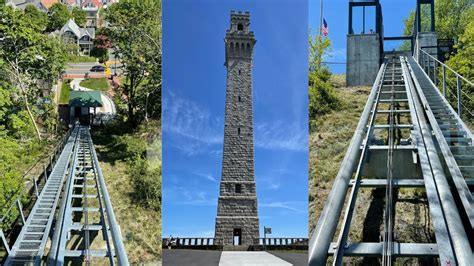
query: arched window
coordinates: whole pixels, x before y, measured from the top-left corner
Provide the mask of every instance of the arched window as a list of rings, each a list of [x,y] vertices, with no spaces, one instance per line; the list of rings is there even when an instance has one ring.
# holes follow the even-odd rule
[[[241,23],[240,22],[237,26],[237,30],[242,31],[243,29],[243,24]]]
[[[240,135],[241,131],[240,126],[238,129],[238,135]]]
[[[230,52],[229,50],[231,57],[233,55],[234,51],[234,44],[232,41],[230,44]]]
[[[241,45],[241,54],[242,56],[246,56],[245,50],[245,46],[243,42]]]
[[[240,51],[239,47],[240,49],[239,43],[236,43],[235,46],[235,56],[239,56],[240,55]]]
[[[250,45],[251,44],[247,43],[247,55],[250,56],[251,54]]]

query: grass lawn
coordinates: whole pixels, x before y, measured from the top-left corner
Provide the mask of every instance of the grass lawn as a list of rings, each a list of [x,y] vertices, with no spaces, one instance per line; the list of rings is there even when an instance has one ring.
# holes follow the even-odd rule
[[[108,81],[106,77],[101,77],[103,78],[92,78],[84,80],[80,82],[80,86],[82,86],[93,90],[102,91],[106,91],[109,89],[109,85]]]
[[[67,104],[69,103],[70,87],[70,82],[69,80],[65,80],[62,84],[60,96],[59,103],[62,104]]]
[[[92,62],[96,62],[97,60],[97,58],[88,56],[81,56],[69,55],[67,58],[67,62],[72,63]]]

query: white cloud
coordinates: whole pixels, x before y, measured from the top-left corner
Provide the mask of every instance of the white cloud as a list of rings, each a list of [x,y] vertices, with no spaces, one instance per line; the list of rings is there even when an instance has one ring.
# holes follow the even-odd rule
[[[263,123],[255,125],[255,131],[254,135],[255,139],[255,146],[261,148],[273,150],[280,150],[303,151],[303,152],[307,151],[307,146],[308,136],[307,129],[303,128],[299,126],[294,123],[285,123],[281,121],[278,121],[272,124]]]
[[[262,203],[258,205],[263,208],[279,208],[289,210],[300,213],[308,212],[307,211],[308,202],[294,201],[290,201],[284,202],[278,201],[276,202]]]
[[[218,182],[216,178],[211,174],[207,173],[193,173],[196,175],[200,177],[206,178],[205,179],[210,181],[216,183]]]
[[[171,142],[173,146],[177,148],[187,155],[190,156],[198,154],[211,152],[214,154],[216,149],[210,146],[222,143],[222,132],[220,132],[224,124],[221,118],[212,117],[208,109],[198,104],[193,101],[177,95],[169,90],[166,90],[167,96],[163,98],[163,107],[165,116],[163,120],[163,131],[173,135]]]

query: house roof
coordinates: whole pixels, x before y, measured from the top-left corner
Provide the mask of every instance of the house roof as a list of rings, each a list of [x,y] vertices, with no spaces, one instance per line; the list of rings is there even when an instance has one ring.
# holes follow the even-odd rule
[[[41,0],[41,4],[48,9],[53,5],[56,3],[59,3],[59,0]]]
[[[39,9],[39,10],[47,12],[47,7],[43,5],[41,0],[25,1],[27,0],[9,0],[5,2],[7,3],[5,4],[10,5],[16,8],[18,8],[24,10],[28,5],[32,5]]]
[[[81,34],[79,26],[75,23],[73,19],[69,19],[67,23],[61,28],[60,33],[62,34],[67,31],[69,31],[73,32],[76,36],[77,37],[81,37]]]
[[[70,91],[69,104],[70,107],[102,107],[102,102],[101,93],[98,91]]]
[[[98,8],[102,6],[102,2],[99,0],[86,0],[82,3],[81,7]]]
[[[95,29],[93,28],[81,28],[77,25],[73,19],[69,19],[67,23],[62,27],[60,31],[60,35],[64,34],[66,31],[70,31],[74,33],[74,34],[77,38],[81,38],[86,35],[90,36],[93,40],[95,37]]]

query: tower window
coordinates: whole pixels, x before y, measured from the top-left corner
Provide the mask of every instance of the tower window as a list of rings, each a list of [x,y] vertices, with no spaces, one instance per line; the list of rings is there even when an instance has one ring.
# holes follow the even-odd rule
[[[243,29],[243,24],[240,23],[237,25],[237,29],[240,31],[244,30]]]
[[[240,131],[240,126],[238,129],[238,135],[240,135],[241,129]]]
[[[241,70],[239,68],[238,72],[239,76],[241,74]]]
[[[242,189],[241,184],[235,184],[235,193],[242,193]]]
[[[241,96],[239,94],[238,98],[238,102],[241,102]]]

